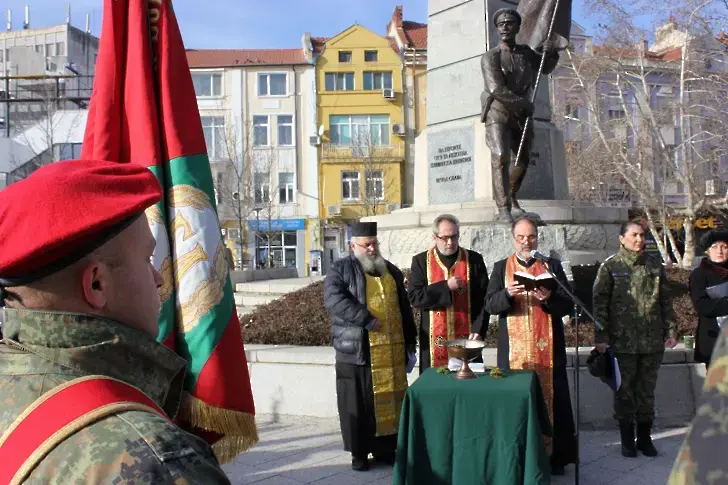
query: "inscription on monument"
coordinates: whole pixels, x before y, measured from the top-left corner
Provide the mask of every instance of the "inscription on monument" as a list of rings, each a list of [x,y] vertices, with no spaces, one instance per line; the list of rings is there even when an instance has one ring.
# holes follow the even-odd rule
[[[429,200],[430,204],[441,203],[466,202],[474,200],[474,132],[473,128],[466,128],[447,130],[435,133],[428,133],[428,156]]]

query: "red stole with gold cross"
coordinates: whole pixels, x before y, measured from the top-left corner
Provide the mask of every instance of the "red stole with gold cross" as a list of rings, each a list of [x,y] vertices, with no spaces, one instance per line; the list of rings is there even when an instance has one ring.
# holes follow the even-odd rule
[[[541,303],[531,292],[513,297],[513,305],[507,316],[507,322],[509,345],[509,364],[511,369],[523,369],[534,370],[538,375],[551,422],[553,423],[553,340],[552,317],[542,309]],[[537,276],[546,272],[545,262],[537,261],[527,268],[519,264],[515,254],[506,260],[505,275],[505,282],[506,286],[513,280],[515,271],[525,272]],[[548,448],[550,452],[551,438],[545,437]]]
[[[469,286],[470,272],[468,253],[464,248],[459,248],[457,260],[449,270],[441,261],[434,246],[427,253],[427,272],[428,284],[432,284],[447,280],[452,277],[459,276],[466,283],[466,287],[452,293],[453,304],[449,307],[430,311],[430,357],[433,368],[447,365],[448,361],[447,347],[442,345],[445,340],[467,339],[469,335],[471,326],[470,303],[470,290]]]

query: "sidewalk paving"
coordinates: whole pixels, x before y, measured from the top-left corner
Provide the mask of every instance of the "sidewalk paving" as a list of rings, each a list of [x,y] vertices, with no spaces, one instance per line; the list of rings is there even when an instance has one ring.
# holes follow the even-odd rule
[[[392,467],[377,466],[366,472],[356,472],[351,469],[349,454],[343,451],[338,422],[335,418],[310,418],[295,416],[258,415],[257,419],[260,439],[260,443],[223,467],[233,485],[300,485],[305,484],[328,485],[392,485]],[[619,484],[624,485],[665,485],[687,428],[657,430],[653,436],[660,455],[656,458],[639,457],[635,459],[624,459],[620,453],[618,430],[581,432],[581,465],[580,482],[587,485]],[[574,465],[568,467],[566,476],[552,478],[552,485],[566,485],[574,482]]]

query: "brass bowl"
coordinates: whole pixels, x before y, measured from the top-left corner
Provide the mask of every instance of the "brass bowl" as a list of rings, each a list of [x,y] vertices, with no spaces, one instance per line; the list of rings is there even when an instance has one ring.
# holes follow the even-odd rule
[[[486,345],[484,341],[463,339],[453,340],[447,341],[443,344],[447,347],[449,357],[458,358],[464,363],[455,376],[456,379],[471,379],[477,377],[475,373],[470,369],[468,363],[482,354],[482,350]]]

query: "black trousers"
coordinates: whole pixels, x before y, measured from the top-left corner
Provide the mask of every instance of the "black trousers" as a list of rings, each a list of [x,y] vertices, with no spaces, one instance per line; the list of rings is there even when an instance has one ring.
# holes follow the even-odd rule
[[[376,437],[376,420],[372,384],[371,367],[335,362],[337,399],[341,431],[345,450],[350,452],[354,456],[365,459],[370,453],[376,456],[395,452],[397,443],[397,434],[392,435]]]
[[[552,466],[564,466],[576,462],[577,450],[575,435],[575,425],[571,402],[567,375],[565,366],[554,367],[553,376],[554,397],[553,404],[553,451],[551,457],[551,462]]]

